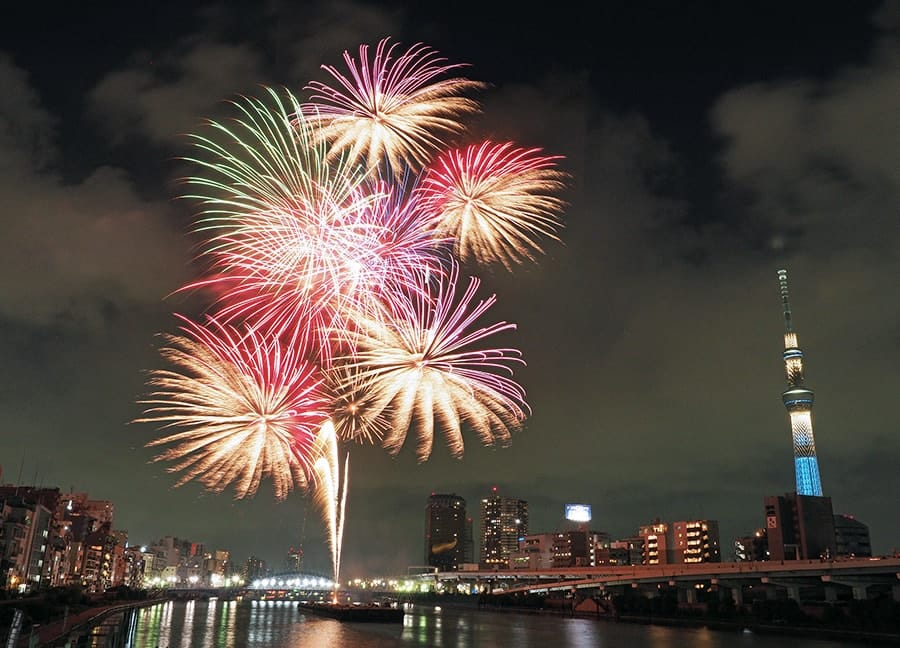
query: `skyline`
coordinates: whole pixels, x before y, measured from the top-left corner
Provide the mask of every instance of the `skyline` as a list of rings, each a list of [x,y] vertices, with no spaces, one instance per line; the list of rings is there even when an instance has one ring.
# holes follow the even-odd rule
[[[267,481],[252,500],[236,502],[189,484],[173,490],[175,478],[151,462],[153,427],[134,425],[146,370],[159,365],[156,334],[175,331],[173,312],[195,307],[188,296],[166,297],[192,277],[189,206],[175,199],[186,142],[178,138],[230,97],[271,82],[300,90],[320,62],[338,63],[341,53],[390,35],[407,46],[421,40],[453,61],[465,62],[467,76],[493,84],[480,95],[485,109],[472,129],[564,156],[562,166],[572,177],[559,238],[533,266],[477,274],[497,299],[492,318],[518,323],[512,339],[528,364],[516,372],[534,412],[507,448],[486,449],[470,434],[459,462],[440,443],[421,465],[408,447],[395,459],[381,448],[352,445],[343,572],[400,570],[420,559],[425,503],[429,492],[454,492],[475,503],[496,484],[503,493],[528,500],[535,529],[551,528],[569,502],[592,504],[598,527],[620,537],[632,531],[604,524],[644,524],[656,517],[719,519],[723,542],[762,526],[764,495],[794,491],[790,425],[783,406],[782,321],[776,270],[786,267],[809,382],[817,391],[814,419],[824,495],[833,497],[835,513],[852,513],[870,526],[875,553],[885,553],[900,540],[900,524],[882,506],[897,490],[898,443],[890,397],[898,349],[898,195],[897,101],[890,91],[900,79],[900,19],[890,4],[866,3],[841,10],[796,6],[771,22],[746,9],[712,11],[693,3],[682,10],[605,5],[600,40],[556,15],[534,18],[497,13],[505,30],[477,21],[459,38],[465,12],[352,2],[299,15],[274,1],[251,20],[236,5],[206,5],[185,13],[164,2],[158,22],[120,24],[116,13],[90,7],[97,32],[116,35],[89,52],[71,47],[62,12],[29,38],[4,31],[0,75],[9,91],[0,106],[0,184],[9,249],[2,260],[0,422],[0,463],[6,483],[24,462],[25,479],[74,487],[131,512],[116,523],[137,540],[167,516],[166,533],[211,544],[235,536],[233,553],[277,559],[302,537],[308,559],[327,563],[327,544],[316,509],[296,492],[278,504]],[[796,45],[789,39],[811,15],[817,20]]]

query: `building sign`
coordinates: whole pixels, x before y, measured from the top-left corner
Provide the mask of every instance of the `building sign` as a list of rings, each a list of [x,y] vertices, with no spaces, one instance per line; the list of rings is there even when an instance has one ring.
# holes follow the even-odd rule
[[[591,519],[591,506],[583,504],[565,504],[565,519],[576,522],[589,522]]]

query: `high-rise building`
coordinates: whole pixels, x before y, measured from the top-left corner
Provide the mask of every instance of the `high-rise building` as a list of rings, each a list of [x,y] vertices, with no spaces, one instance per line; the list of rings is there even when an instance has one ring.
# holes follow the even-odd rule
[[[639,565],[643,564],[644,549],[644,539],[640,536],[633,536],[616,540],[610,541],[607,549],[598,552],[596,559],[596,565]]]
[[[429,496],[426,511],[425,560],[427,565],[434,567],[441,571],[457,571],[466,560],[467,520],[465,499],[455,494],[433,494]]]
[[[638,534],[643,540],[643,545],[642,564],[652,565],[665,564],[672,562],[670,555],[670,542],[669,525],[657,519],[651,524],[639,527]]]
[[[256,556],[249,556],[246,561],[243,569],[242,574],[246,582],[250,583],[256,580],[267,576],[266,564],[264,560]]]
[[[796,484],[796,494],[803,496],[822,496],[822,490],[813,432],[811,413],[814,397],[813,391],[804,384],[803,354],[799,347],[797,335],[793,330],[792,315],[789,301],[786,270],[778,270],[778,276],[785,323],[784,346],[783,356],[788,387],[782,394],[782,399],[790,417],[792,434]]]
[[[131,546],[124,549],[123,554],[122,585],[135,589],[141,588],[144,584],[145,570],[144,554],[139,546]]]
[[[834,516],[834,521],[836,552],[835,556],[856,557],[872,557],[870,534],[868,526],[851,515],[840,514]]]
[[[304,552],[301,545],[297,547],[290,547],[286,555],[285,565],[288,572],[299,573],[301,570]]]
[[[721,562],[718,524],[717,520],[685,520],[668,523],[662,522],[657,518],[652,524],[639,527],[638,535],[643,541],[642,563],[651,565],[660,564],[671,564]]]
[[[467,564],[472,564],[475,560],[473,524],[473,520],[471,516],[466,518],[465,529],[464,547],[463,548],[464,553],[463,562]]]
[[[721,555],[718,522],[714,520],[689,520],[672,522],[670,526],[670,532],[672,539],[670,545],[672,549],[674,563],[698,563],[721,562]]]
[[[553,566],[554,550],[557,533],[543,533],[539,534],[527,534],[518,545],[518,549],[510,555],[510,568],[514,570],[530,570],[545,569]]]
[[[40,503],[28,501],[20,496],[12,496],[0,499],[0,589],[6,589],[19,593],[37,591],[42,586],[43,564],[51,523],[51,511]]]
[[[765,528],[761,528],[756,530],[753,534],[739,537],[734,540],[734,559],[739,562],[760,561],[764,561],[769,559],[767,532]]]
[[[835,524],[830,497],[808,496],[792,493],[788,493],[783,496],[768,496],[764,498],[769,557],[772,560],[799,560],[818,559],[822,557],[832,557],[836,554],[835,537]]]
[[[510,555],[518,550],[519,540],[524,538],[528,532],[528,514],[527,501],[499,495],[495,486],[490,497],[482,499],[481,508],[481,565],[488,567],[508,568]]]

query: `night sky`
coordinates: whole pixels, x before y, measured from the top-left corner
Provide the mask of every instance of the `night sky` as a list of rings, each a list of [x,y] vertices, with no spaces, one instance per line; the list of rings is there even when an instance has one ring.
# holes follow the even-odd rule
[[[223,101],[272,83],[300,93],[346,50],[390,36],[405,45],[424,41],[490,87],[478,93],[484,113],[467,121],[472,139],[490,137],[562,155],[571,180],[560,243],[547,242],[540,262],[514,270],[476,271],[499,301],[484,321],[516,321],[519,329],[503,341],[522,349],[528,365],[517,373],[534,413],[508,448],[484,448],[470,435],[461,461],[452,458],[440,439],[429,461],[418,465],[410,441],[396,458],[379,447],[353,445],[343,575],[400,573],[423,562],[424,507],[430,492],[454,492],[466,498],[474,519],[489,489],[528,500],[532,533],[562,528],[565,502],[593,505],[593,527],[622,538],[652,519],[718,518],[726,559],[733,538],[763,525],[763,496],[795,490],[789,422],[783,406],[782,317],[776,270],[788,268],[795,327],[805,354],[807,383],[815,390],[814,426],[823,486],[837,513],[849,513],[869,524],[876,553],[900,546],[897,395],[900,339],[900,4],[887,2],[603,2],[587,17],[573,4],[545,4],[548,14],[518,3],[272,3],[143,3],[144,14],[128,3],[17,3],[5,9],[0,29],[0,451],[1,481],[69,488],[115,502],[115,527],[128,530],[132,545],[171,535],[230,550],[237,561],[255,553],[279,568],[288,548],[302,542],[309,571],[331,572],[318,513],[300,492],[276,503],[268,481],[250,501],[205,492],[195,483],[180,488],[144,444],[157,435],[153,426],[134,424],[147,370],[161,366],[158,333],[175,331],[173,312],[194,313],[199,307],[189,295],[166,296],[193,278],[190,203],[178,199],[188,132],[222,111]]]

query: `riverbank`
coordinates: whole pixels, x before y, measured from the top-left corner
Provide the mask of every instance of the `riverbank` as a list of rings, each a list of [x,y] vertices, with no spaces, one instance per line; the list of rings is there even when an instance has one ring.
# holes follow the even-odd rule
[[[165,602],[164,598],[148,600],[132,601],[111,603],[107,605],[92,607],[36,627],[32,631],[20,637],[18,647],[23,648],[29,645],[32,636],[37,639],[37,645],[50,647],[63,644],[70,635],[85,633],[105,619],[109,615],[135,608],[146,607]]]

